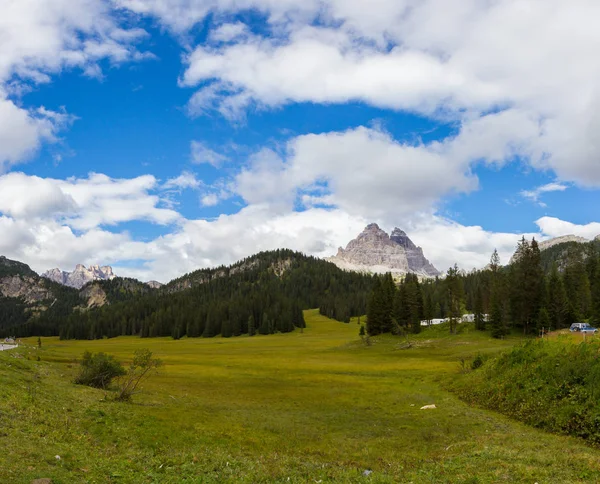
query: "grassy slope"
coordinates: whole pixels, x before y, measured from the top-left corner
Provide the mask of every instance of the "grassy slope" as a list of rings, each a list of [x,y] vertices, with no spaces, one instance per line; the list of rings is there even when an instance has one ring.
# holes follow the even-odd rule
[[[61,342],[54,338],[43,339],[43,350],[18,350],[34,359],[39,353],[41,362],[13,358],[9,352],[0,353],[0,461],[0,482],[28,482],[37,477],[51,477],[57,482],[318,482],[571,482],[600,480],[600,453],[574,439],[547,434],[487,411],[471,408],[443,389],[444,383],[458,371],[460,358],[470,358],[479,352],[494,352],[518,340],[494,341],[475,331],[449,338],[435,328],[417,337],[411,349],[400,349],[400,340],[382,336],[368,349],[358,342],[356,324],[345,325],[325,319],[312,310],[307,315],[308,330],[285,335],[228,339],[159,339],[119,338],[111,340]],[[147,393],[138,397],[133,405],[102,401],[103,392],[70,384],[75,367],[69,364],[85,350],[109,352],[124,360],[138,347],[149,347],[167,363],[160,375],[146,384]],[[420,405],[435,403],[439,410],[421,412]],[[373,469],[371,477],[361,476],[364,469]]]

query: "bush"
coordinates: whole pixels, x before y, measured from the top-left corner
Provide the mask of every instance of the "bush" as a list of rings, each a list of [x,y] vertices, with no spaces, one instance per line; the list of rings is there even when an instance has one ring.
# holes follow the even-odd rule
[[[139,388],[140,384],[152,375],[162,364],[162,360],[153,357],[153,353],[148,349],[144,349],[135,350],[133,360],[127,372],[122,373],[126,375],[120,382],[118,393],[115,398],[118,401],[130,402],[134,394],[139,393]]]
[[[508,415],[531,425],[551,431],[583,438],[596,445],[600,445],[600,344],[598,340],[577,344],[560,340],[533,340],[486,361],[481,360],[480,369],[457,378],[451,386],[467,401]],[[477,358],[472,365],[473,369]]]
[[[86,350],[83,356],[80,366],[81,367],[79,375],[73,380],[77,384],[86,385],[91,387],[105,389],[110,385],[113,379],[126,374],[124,367],[110,355],[101,352],[93,354]]]
[[[483,365],[484,362],[482,357],[481,355],[477,355],[477,356],[473,361],[471,365],[471,367],[474,371],[475,370],[479,368]]]

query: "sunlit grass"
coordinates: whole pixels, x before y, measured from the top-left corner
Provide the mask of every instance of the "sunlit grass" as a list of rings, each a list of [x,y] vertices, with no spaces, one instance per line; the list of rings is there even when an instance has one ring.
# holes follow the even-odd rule
[[[444,328],[431,328],[416,337],[409,337],[410,349],[400,337],[378,336],[368,348],[359,338],[356,320],[347,325],[324,318],[314,310],[306,313],[308,328],[290,334],[222,339],[143,339],[130,337],[93,341],[64,341],[44,337],[42,350],[33,349],[36,339],[25,341],[31,348],[18,350],[30,360],[0,353],[0,417],[1,429],[0,482],[29,482],[36,477],[51,477],[56,482],[386,482],[574,482],[600,479],[600,453],[576,440],[542,433],[490,412],[469,407],[444,389],[449,380],[478,353],[490,354],[515,344],[519,338],[497,341],[465,325],[461,334],[450,336]],[[72,385],[77,360],[85,350],[108,352],[126,363],[136,348],[148,347],[166,363],[157,376],[146,383],[145,393],[136,397],[133,405],[111,402],[102,391]],[[434,402],[439,409],[423,412],[420,407]]]

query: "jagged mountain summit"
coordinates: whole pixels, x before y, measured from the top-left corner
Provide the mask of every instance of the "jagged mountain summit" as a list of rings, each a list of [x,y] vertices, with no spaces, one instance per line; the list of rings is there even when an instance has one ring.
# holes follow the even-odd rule
[[[80,289],[88,283],[92,281],[103,280],[111,280],[117,277],[113,272],[112,267],[106,266],[93,265],[88,268],[81,264],[78,264],[73,272],[62,271],[58,268],[47,271],[41,275],[44,277],[60,284],[75,288]]]
[[[379,273],[391,272],[397,274],[413,273],[425,277],[435,277],[441,273],[426,259],[421,248],[416,246],[403,230],[395,228],[390,236],[376,224],[372,223],[368,225],[358,237],[348,243],[345,249],[340,247],[336,256],[326,259],[343,269],[362,272]]]

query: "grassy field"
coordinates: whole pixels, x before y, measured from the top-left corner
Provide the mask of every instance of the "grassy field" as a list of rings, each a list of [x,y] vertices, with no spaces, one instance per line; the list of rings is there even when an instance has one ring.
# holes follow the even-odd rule
[[[33,478],[49,477],[56,483],[93,482],[151,483],[208,482],[411,482],[416,483],[553,482],[600,482],[600,451],[571,438],[547,434],[488,411],[470,407],[445,389],[461,368],[461,359],[468,363],[477,353],[490,354],[519,342],[517,338],[499,341],[472,330],[452,337],[436,327],[421,333],[407,350],[404,340],[387,336],[375,339],[370,348],[360,343],[357,323],[347,325],[322,318],[315,310],[306,313],[308,328],[302,333],[222,339],[146,339],[123,337],[110,340],[62,342],[55,338],[44,338],[42,350],[35,349],[35,339],[25,341],[28,347],[0,354],[0,482],[30,483]],[[105,351],[126,362],[136,348],[148,347],[166,363],[157,376],[145,384],[145,393],[136,397],[133,404],[116,403],[105,398],[104,392],[71,384],[77,360],[85,350]],[[426,404],[437,404],[437,410],[419,410]]]

